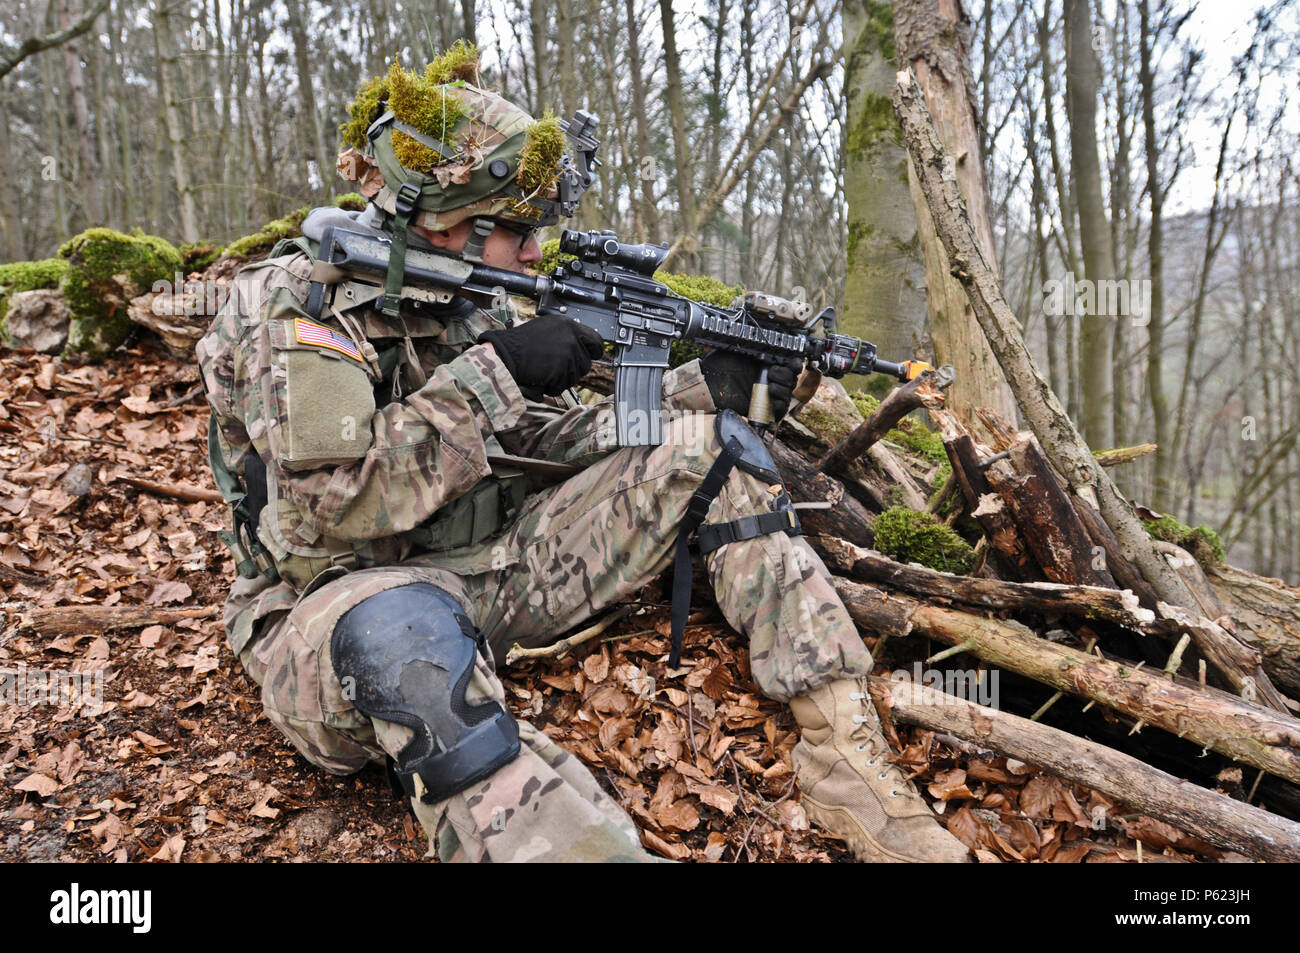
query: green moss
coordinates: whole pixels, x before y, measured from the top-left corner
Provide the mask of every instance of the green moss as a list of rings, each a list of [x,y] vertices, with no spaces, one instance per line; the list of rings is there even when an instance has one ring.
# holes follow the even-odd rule
[[[974,550],[951,529],[929,514],[894,505],[878,515],[874,523],[876,535],[875,546],[877,550],[900,561],[915,562],[940,571],[967,574],[974,565]]]
[[[888,61],[893,61],[896,57],[895,35],[892,4],[886,0],[864,0],[864,8],[866,15],[866,35],[873,39],[876,47]]]
[[[219,246],[209,242],[200,242],[180,245],[179,250],[183,264],[183,271],[187,274],[192,272],[205,270],[219,257],[224,250],[224,246]]]
[[[368,203],[365,197],[355,192],[340,195],[336,197],[333,202],[334,206],[350,211],[364,211]]]
[[[431,82],[429,70],[423,75],[405,69],[395,61],[387,74],[388,104],[397,118],[451,149],[456,150],[454,129],[468,116],[458,94],[441,83]],[[393,130],[391,142],[397,159],[405,169],[428,173],[444,159],[438,153],[402,132]]]
[[[1211,568],[1223,564],[1226,554],[1222,541],[1217,532],[1207,526],[1203,525],[1192,528],[1170,516],[1163,516],[1158,520],[1142,520],[1151,536],[1177,545],[1185,549],[1204,567]]]
[[[6,317],[9,308],[9,299],[11,294],[21,292],[56,287],[67,270],[68,262],[63,257],[42,260],[10,263],[0,266],[0,340],[8,341]]]
[[[542,258],[534,267],[540,274],[549,274],[562,263],[573,260],[575,256],[560,251],[558,237],[541,243]]]
[[[856,118],[847,131],[844,146],[846,153],[860,160],[869,156],[877,143],[883,140],[896,145],[901,144],[901,128],[888,97],[868,93],[864,94],[859,104]]]
[[[729,306],[736,296],[743,295],[744,290],[740,285],[730,286],[712,277],[659,271],[655,273],[654,278],[668,286],[676,294],[694,300],[723,307]]]
[[[463,82],[479,85],[479,52],[475,44],[459,38],[444,52],[436,57],[426,68],[424,77],[427,84],[434,85]]]
[[[870,417],[875,411],[879,404],[879,399],[876,397],[863,391],[854,391],[848,395],[864,419]]]
[[[861,240],[870,236],[874,231],[874,226],[862,220],[856,220],[850,223],[848,231],[848,237],[846,249],[847,263],[850,268],[854,267],[856,251]]]
[[[886,439],[918,455],[937,463],[946,462],[947,456],[941,437],[916,420],[905,416],[895,429],[890,430],[885,436]]]
[[[565,137],[558,120],[548,109],[542,118],[528,127],[524,146],[519,153],[516,181],[525,194],[546,193],[555,186],[558,176],[558,166],[564,150]],[[515,209],[522,214],[530,214],[532,207],[526,205],[524,209]]]
[[[346,107],[351,119],[339,127],[342,140],[346,144],[363,151],[368,147],[366,132],[373,123],[383,112],[389,93],[387,77],[382,76],[372,78],[364,82],[359,89],[356,98]]]
[[[126,312],[126,303],[130,298],[148,291],[155,281],[172,280],[182,268],[182,258],[177,249],[164,239],[137,230],[131,235],[105,228],[91,228],[62,245],[59,254],[68,261],[68,270],[59,284],[72,315],[65,355],[98,360],[125,340],[133,325]]]
[[[849,433],[851,428],[843,421],[814,404],[809,404],[799,411],[799,415],[807,426],[821,436],[828,444],[832,446]]]
[[[269,252],[280,239],[298,237],[301,233],[301,223],[312,208],[301,207],[276,220],[269,222],[256,232],[236,240],[227,247],[226,254],[233,258],[250,258]]]

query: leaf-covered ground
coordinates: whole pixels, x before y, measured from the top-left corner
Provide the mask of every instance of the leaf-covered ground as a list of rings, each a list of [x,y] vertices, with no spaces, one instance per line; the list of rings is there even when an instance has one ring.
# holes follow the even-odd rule
[[[65,366],[49,356],[7,353],[0,366],[0,668],[30,683],[40,672],[103,672],[103,710],[0,702],[0,859],[54,861],[415,860],[426,851],[424,836],[377,766],[345,779],[323,773],[298,756],[261,714],[258,693],[223,643],[219,608],[234,567],[215,534],[227,522],[223,503],[181,501],[126,482],[124,478],[213,490],[205,455],[206,414],[194,366],[167,357],[147,341],[99,366]],[[794,784],[789,755],[798,735],[787,708],[762,698],[749,676],[743,640],[706,609],[688,632],[683,672],[667,671],[667,613],[657,586],[641,595],[648,605],[566,656],[520,663],[503,673],[514,709],[583,759],[636,819],[649,849],[671,858],[704,861],[841,861],[850,859],[840,840],[810,830]],[[896,749],[949,828],[987,861],[1097,862],[1135,859],[1138,837],[1148,860],[1217,859],[1219,853],[1154,820],[1132,816],[1099,795],[935,733],[899,726]],[[188,617],[105,629],[65,622],[52,632],[32,610],[77,606],[139,606],[155,611],[198,609]],[[708,605],[707,593],[697,590],[695,606]]]

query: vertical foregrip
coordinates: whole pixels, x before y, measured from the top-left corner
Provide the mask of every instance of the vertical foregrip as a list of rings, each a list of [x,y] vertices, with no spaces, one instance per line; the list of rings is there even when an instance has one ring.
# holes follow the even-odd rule
[[[634,446],[659,445],[662,441],[661,425],[662,411],[662,379],[665,367],[650,365],[619,365],[616,370],[614,394],[618,441],[620,446]]]

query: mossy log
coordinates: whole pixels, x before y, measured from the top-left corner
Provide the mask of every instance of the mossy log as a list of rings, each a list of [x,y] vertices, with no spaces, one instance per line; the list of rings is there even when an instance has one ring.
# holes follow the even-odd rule
[[[1300,783],[1300,722],[1289,715],[1268,710],[1214,689],[1187,685],[1153,671],[1127,666],[1041,639],[1020,623],[980,617],[968,612],[936,606],[837,577],[835,587],[858,626],[893,639],[917,632],[950,646],[957,646],[991,664],[1013,671],[1065,693],[1092,699],[1118,712],[1295,783]]]
[[[179,251],[164,239],[139,232],[129,235],[108,228],[91,228],[61,246],[60,255],[68,261],[68,270],[59,283],[71,313],[68,339],[64,351],[65,356],[86,360],[99,360],[124,341],[133,326],[129,313],[129,301],[148,292],[156,282],[174,282],[181,271],[182,263]]]
[[[1085,786],[1214,845],[1266,862],[1300,862],[1300,824],[1175,777],[1124,753],[1034,721],[975,704],[921,685],[873,677],[869,684],[878,707],[888,709],[895,720],[948,734],[1035,766]]]
[[[915,564],[903,564],[873,550],[860,547],[845,540],[822,536],[810,540],[832,571],[865,582],[883,586],[922,599],[999,612],[1029,612],[1051,616],[1059,615],[1102,621],[1121,626],[1140,634],[1167,631],[1157,626],[1158,618],[1155,612],[1141,607],[1134,593],[1114,588],[1041,582],[1022,583],[951,574]]]
[[[806,404],[780,424],[777,434],[799,453],[811,459],[818,459],[863,423],[863,416],[840,382],[829,378],[824,378],[814,395]],[[878,513],[896,503],[918,511],[925,509],[929,489],[910,473],[896,454],[878,442],[869,447],[865,455],[845,462],[836,475],[856,498]]]
[[[874,444],[897,425],[904,416],[914,410],[924,407],[932,409],[944,405],[940,379],[935,371],[925,371],[921,375],[890,392],[878,405],[871,415],[835,444],[818,462],[818,468],[828,473],[839,474],[848,462],[859,459]],[[952,381],[950,375],[943,380]]]

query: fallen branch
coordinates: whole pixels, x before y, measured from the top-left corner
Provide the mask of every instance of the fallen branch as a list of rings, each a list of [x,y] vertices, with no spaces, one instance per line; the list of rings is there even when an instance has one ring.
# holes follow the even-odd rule
[[[1148,443],[1124,448],[1118,448],[1095,452],[1094,457],[1100,466],[1110,467],[1129,462],[1156,451],[1158,446],[1152,443]]]
[[[116,474],[111,477],[112,481],[125,483],[134,487],[156,495],[180,500],[186,502],[224,502],[222,495],[217,491],[181,483],[161,483],[120,474]]]
[[[827,473],[838,475],[846,464],[863,456],[871,446],[897,425],[906,414],[921,407],[934,408],[942,406],[944,397],[939,376],[933,371],[925,371],[914,379],[890,392],[879,404],[870,416],[831,448],[816,465],[817,469]],[[951,377],[946,377],[947,382],[951,383]]]
[[[505,663],[508,666],[523,660],[552,657],[561,658],[574,648],[598,636],[610,627],[630,614],[637,606],[629,605],[612,612],[594,624],[570,636],[551,644],[534,648],[525,648],[516,642],[508,651]]]
[[[896,720],[948,733],[1085,786],[1214,845],[1265,861],[1288,862],[1300,861],[1300,824],[1177,778],[1121,752],[1039,723],[972,703],[919,684],[872,677],[870,688],[878,706],[888,708]]]
[[[1049,642],[1017,622],[988,619],[958,610],[937,607],[837,577],[834,586],[857,624],[875,633],[902,637],[916,630],[947,645],[968,644],[968,651],[989,663],[1018,673],[1055,689],[1094,700],[1114,710],[1291,781],[1300,783],[1300,721],[1284,713],[1276,713],[1211,688],[1202,689]]]
[[[187,620],[212,618],[219,615],[221,606],[212,606],[189,608],[167,608],[129,605],[101,606],[77,606],[33,607],[21,617],[18,627],[19,632],[31,632],[41,635],[63,635],[83,633],[99,633],[118,629],[142,627],[155,624],[168,625]]]

